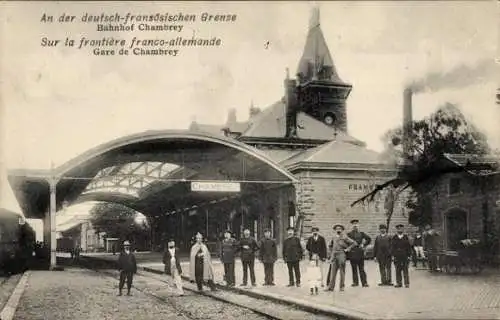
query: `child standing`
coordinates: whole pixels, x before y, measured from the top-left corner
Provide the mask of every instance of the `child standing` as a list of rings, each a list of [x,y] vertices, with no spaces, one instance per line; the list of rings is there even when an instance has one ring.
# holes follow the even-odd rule
[[[313,254],[311,258],[308,266],[306,276],[307,274],[307,279],[309,284],[310,290],[311,295],[318,295],[318,288],[321,284],[321,272],[319,260],[319,256],[317,254]]]

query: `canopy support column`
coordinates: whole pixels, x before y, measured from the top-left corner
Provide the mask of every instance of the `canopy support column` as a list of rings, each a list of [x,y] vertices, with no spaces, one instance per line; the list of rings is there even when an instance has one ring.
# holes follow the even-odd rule
[[[49,182],[50,186],[50,207],[49,211],[50,237],[50,270],[54,270],[56,267],[56,251],[57,247],[56,232],[56,191],[57,181],[55,177],[52,177]]]

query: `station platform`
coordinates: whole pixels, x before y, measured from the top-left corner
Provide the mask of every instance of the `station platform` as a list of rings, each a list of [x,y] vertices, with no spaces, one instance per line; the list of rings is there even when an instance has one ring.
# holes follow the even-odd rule
[[[346,268],[346,287],[344,292],[339,292],[337,287],[334,292],[322,292],[317,296],[310,296],[307,282],[303,281],[302,287],[285,287],[288,283],[288,272],[285,264],[279,260],[275,265],[275,287],[262,286],[264,275],[262,263],[256,261],[255,269],[257,281],[257,287],[238,287],[242,279],[242,269],[241,262],[236,260],[236,279],[237,287],[234,289],[252,296],[282,301],[311,309],[326,310],[335,310],[339,313],[362,319],[500,319],[500,271],[486,268],[480,275],[453,275],[438,273],[431,273],[427,270],[410,268],[410,288],[378,287],[379,277],[377,264],[373,261],[366,261],[365,267],[370,287],[366,288],[358,287],[351,287],[352,277],[349,262]],[[164,266],[161,261],[162,253],[141,252],[136,254],[139,267],[147,271],[163,272]],[[217,259],[213,259],[213,263],[216,283],[223,284],[223,264]],[[96,259],[114,260],[119,257],[111,254],[87,254]],[[189,276],[189,262],[187,257],[182,259],[181,265],[185,276]],[[305,275],[306,263],[301,262],[301,274]],[[393,269],[393,280],[395,275]]]

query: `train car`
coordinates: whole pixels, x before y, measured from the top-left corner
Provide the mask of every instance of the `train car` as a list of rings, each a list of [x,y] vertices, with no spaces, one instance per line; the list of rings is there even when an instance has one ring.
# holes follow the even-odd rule
[[[20,219],[21,215],[5,209],[0,209],[0,273],[9,274],[21,272],[28,268],[32,258],[35,242],[36,241],[35,232],[31,226],[27,223],[21,224]]]

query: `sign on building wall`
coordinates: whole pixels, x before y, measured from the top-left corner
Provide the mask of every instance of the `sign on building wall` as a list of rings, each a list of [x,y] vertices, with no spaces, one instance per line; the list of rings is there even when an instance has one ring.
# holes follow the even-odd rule
[[[241,190],[240,183],[226,182],[191,182],[191,191],[200,192],[240,192]]]
[[[375,186],[374,185],[362,184],[349,184],[348,186],[348,190],[351,191],[365,192],[369,192],[373,190]]]

